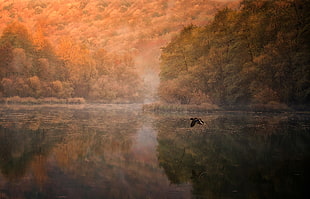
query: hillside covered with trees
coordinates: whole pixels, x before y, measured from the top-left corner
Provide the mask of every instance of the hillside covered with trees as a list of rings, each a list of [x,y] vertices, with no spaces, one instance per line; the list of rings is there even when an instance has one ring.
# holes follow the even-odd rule
[[[288,105],[309,104],[310,96],[310,0],[242,0],[239,9],[223,9],[216,14],[212,23],[202,26],[191,25],[184,28],[179,35],[175,36],[162,50],[159,94],[162,100],[169,103],[188,104],[198,104],[207,102],[216,104],[220,106],[227,106],[253,104],[265,104],[280,103]]]
[[[139,102],[143,101],[147,92],[158,84],[158,59],[160,52],[160,47],[170,41],[172,35],[176,34],[185,26],[191,23],[203,25],[212,19],[217,10],[224,7],[230,1],[222,0],[203,1],[199,0],[188,1],[182,0],[161,1],[148,0],[59,0],[11,0],[0,2],[0,69],[1,75],[0,96],[5,98],[17,96],[22,97],[45,98],[68,98],[77,97],[104,102]],[[238,5],[230,3],[231,7]]]
[[[7,26],[0,38],[0,52],[1,92],[2,97],[11,97],[15,96],[24,97],[44,98],[48,97],[65,98],[79,97],[89,99],[107,101],[111,101],[121,99],[129,101],[134,101],[139,99],[142,94],[142,81],[134,68],[133,59],[127,54],[115,54],[109,53],[103,50],[92,52],[84,46],[69,38],[65,38],[61,40],[56,51],[52,47],[50,43],[38,31],[33,38],[22,24],[16,22]]]

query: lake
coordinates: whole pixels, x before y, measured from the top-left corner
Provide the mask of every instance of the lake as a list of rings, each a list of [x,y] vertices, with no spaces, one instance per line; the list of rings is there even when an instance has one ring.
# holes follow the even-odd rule
[[[159,114],[141,112],[141,105],[73,105],[69,106],[0,106],[0,199],[13,198],[23,199],[34,198],[71,198],[76,199],[93,198],[174,198],[178,199],[197,198],[219,199],[224,198],[307,198],[310,194],[309,188],[310,148],[310,113],[262,113],[240,112],[219,112],[200,114],[183,113]],[[190,129],[189,117],[202,117],[206,124],[202,126],[197,125]]]

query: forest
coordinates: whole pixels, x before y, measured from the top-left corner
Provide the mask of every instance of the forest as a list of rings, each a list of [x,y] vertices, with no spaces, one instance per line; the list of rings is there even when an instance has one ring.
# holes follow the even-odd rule
[[[310,0],[242,0],[239,9],[232,9],[228,8],[220,10],[215,16],[212,22],[204,26],[188,25],[162,49],[160,60],[160,78],[159,95],[163,102],[181,104],[200,104],[208,102],[221,106],[230,106],[256,104],[284,104],[289,106],[298,105],[309,105],[310,99],[310,22]]]
[[[0,70],[1,78],[0,97],[11,97],[18,96],[23,98],[27,97],[38,98],[84,98],[90,100],[96,100],[102,102],[116,102],[120,101],[125,102],[137,101],[142,98],[143,86],[142,80],[135,70],[132,56],[128,53],[117,54],[113,53],[109,53],[103,49],[92,51],[85,46],[68,37],[61,40],[55,50],[39,29],[32,36],[25,26],[18,22],[15,22],[8,25],[4,30],[0,40]]]
[[[181,0],[171,1],[130,1],[126,4],[122,1],[107,1],[103,4],[98,1],[69,0],[56,2],[52,1],[18,1],[14,3],[0,2],[1,17],[0,54],[0,99],[16,98],[20,100],[27,99],[70,99],[79,98],[88,101],[107,103],[120,103],[143,102],[151,89],[147,87],[146,83],[153,87],[157,87],[156,73],[159,73],[160,81],[158,92],[160,101],[172,104],[213,104],[220,107],[255,104],[282,104],[290,106],[309,105],[310,86],[309,12],[310,0],[249,0],[235,1],[230,4],[218,3],[221,1],[185,1]]]
[[[178,34],[182,27],[192,23],[199,25],[204,25],[212,19],[217,10],[225,6],[232,7],[237,6],[238,2],[218,0],[211,1],[191,0],[147,0],[58,0],[14,0],[14,1],[0,1],[0,101],[36,101],[40,100],[55,101],[78,98],[85,101],[94,101],[106,103],[120,103],[141,102],[149,96],[149,91],[153,93],[158,84],[159,63],[160,47],[167,44],[171,40],[171,35]]]

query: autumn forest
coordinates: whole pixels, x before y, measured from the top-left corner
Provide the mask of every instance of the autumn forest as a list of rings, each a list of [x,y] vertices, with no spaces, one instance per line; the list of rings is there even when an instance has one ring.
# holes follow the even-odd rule
[[[277,0],[273,1],[257,0],[243,0],[241,4],[241,10],[224,9],[218,12],[212,22],[205,26],[188,26],[163,49],[161,56],[161,75],[160,96],[165,100],[172,103],[201,103],[207,101],[220,105],[228,105],[258,103],[283,103],[288,105],[297,104],[308,104],[310,100],[310,50],[309,13],[310,1],[288,0]]]
[[[13,97],[43,99],[69,99],[76,98],[105,103],[119,103],[142,102],[149,97],[156,101],[155,92],[161,102],[179,104],[198,104],[209,103],[221,106],[226,105],[281,103],[288,105],[309,104],[310,91],[309,82],[310,69],[309,0],[279,0],[203,1],[196,0],[190,1],[175,0],[169,1],[120,1],[97,0],[43,1],[35,0],[23,1],[0,1],[1,19],[0,36],[0,98],[4,99]]]

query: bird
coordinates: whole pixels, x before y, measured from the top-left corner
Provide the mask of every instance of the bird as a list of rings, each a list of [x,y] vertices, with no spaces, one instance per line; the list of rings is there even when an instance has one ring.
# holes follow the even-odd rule
[[[190,118],[191,121],[192,119],[191,125],[189,126],[193,127],[196,123],[202,125],[204,124],[204,121],[200,118]]]

